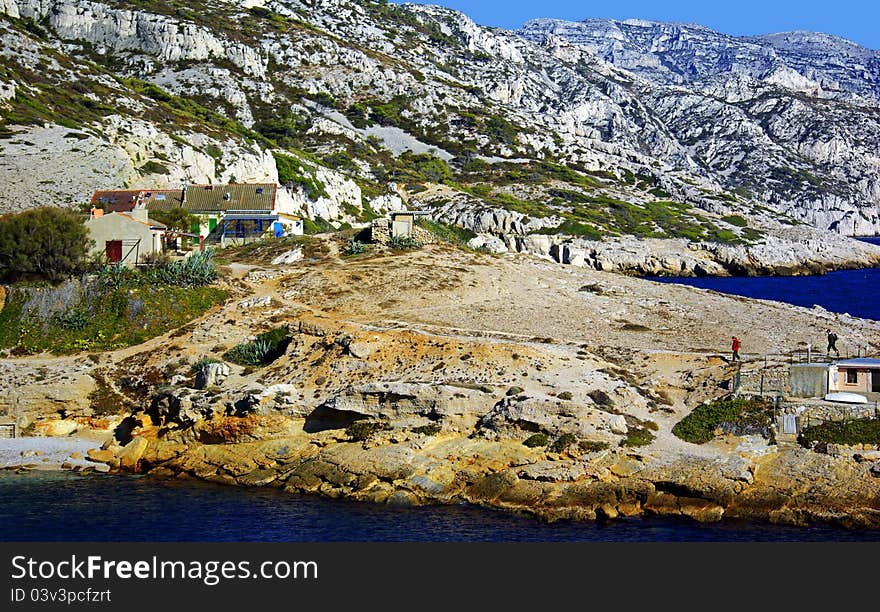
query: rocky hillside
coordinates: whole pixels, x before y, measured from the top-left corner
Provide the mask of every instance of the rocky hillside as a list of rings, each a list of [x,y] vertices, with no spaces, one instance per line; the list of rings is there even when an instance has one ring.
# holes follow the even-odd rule
[[[177,186],[184,181],[279,180],[285,187],[283,205],[315,221],[315,228],[366,221],[383,211],[407,204],[434,210],[435,218],[499,238],[507,248],[556,257],[572,240],[593,242],[620,235],[749,248],[799,222],[844,234],[880,231],[878,174],[874,148],[880,134],[872,76],[873,52],[816,35],[741,40],[702,29],[650,24],[531,22],[519,32],[480,27],[460,13],[438,7],[339,0],[162,1],[0,0],[3,63],[0,75],[3,127],[0,181],[11,187],[0,194],[0,211],[41,204],[46,195],[59,202],[80,203],[97,187]],[[808,239],[848,247],[826,234],[811,234]],[[811,62],[817,47],[828,61]]]

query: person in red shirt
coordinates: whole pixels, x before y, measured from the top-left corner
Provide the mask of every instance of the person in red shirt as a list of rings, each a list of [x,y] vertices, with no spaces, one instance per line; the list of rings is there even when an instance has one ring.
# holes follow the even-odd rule
[[[732,339],[732,360],[740,361],[739,351],[740,347],[740,342],[737,337],[733,336]]]

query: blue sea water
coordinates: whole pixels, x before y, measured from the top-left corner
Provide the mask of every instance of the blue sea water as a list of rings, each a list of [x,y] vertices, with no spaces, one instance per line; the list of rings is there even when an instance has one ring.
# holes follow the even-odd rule
[[[646,277],[655,281],[693,286],[741,296],[771,300],[807,307],[820,306],[831,312],[849,314],[856,317],[880,321],[880,300],[876,299],[876,289],[880,284],[880,268],[835,271],[824,275],[787,277],[772,276],[750,277],[705,277],[689,278],[667,277]],[[875,244],[880,244],[880,237],[860,239]]]
[[[628,518],[605,523],[562,521],[549,524],[527,516],[469,506],[394,507],[286,493],[272,489],[247,489],[195,481],[166,480],[140,476],[79,475],[67,472],[0,473],[0,541],[128,542],[195,541],[212,542],[393,542],[637,542],[880,541],[880,530],[854,531],[828,527],[803,528],[729,521],[704,525],[685,519],[655,518]]]

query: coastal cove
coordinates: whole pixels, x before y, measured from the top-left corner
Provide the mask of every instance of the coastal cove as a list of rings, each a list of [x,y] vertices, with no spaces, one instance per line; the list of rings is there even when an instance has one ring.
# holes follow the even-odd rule
[[[880,302],[872,297],[871,289],[880,283],[880,268],[839,270],[820,275],[788,276],[746,276],[663,277],[653,276],[644,278],[654,281],[691,286],[739,296],[782,302],[809,308],[818,306],[828,311],[871,320],[880,320]],[[859,239],[872,244],[880,244],[880,237]]]
[[[287,493],[267,488],[239,488],[192,480],[177,480],[140,476],[88,474],[52,471],[20,473],[0,471],[0,541],[133,541],[381,542],[761,542],[880,541],[880,530],[850,530],[827,526],[801,527],[727,520],[705,524],[682,518],[664,517],[621,518],[606,523],[562,520],[551,523],[528,517],[466,505],[397,507]]]

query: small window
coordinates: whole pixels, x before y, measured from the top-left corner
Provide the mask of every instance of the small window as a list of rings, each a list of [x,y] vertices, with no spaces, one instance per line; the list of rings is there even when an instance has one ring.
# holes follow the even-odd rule
[[[263,189],[262,187],[258,187],[257,189],[256,187],[256,194],[263,194]]]
[[[165,194],[157,194],[155,198],[156,201],[164,201],[166,198]]]
[[[858,380],[858,371],[854,369],[847,369],[846,372],[846,384],[857,384]]]

